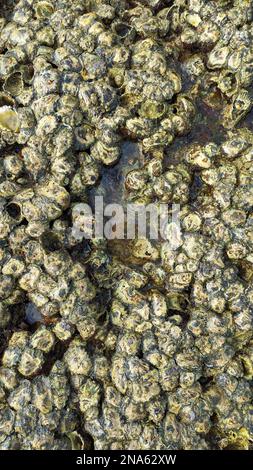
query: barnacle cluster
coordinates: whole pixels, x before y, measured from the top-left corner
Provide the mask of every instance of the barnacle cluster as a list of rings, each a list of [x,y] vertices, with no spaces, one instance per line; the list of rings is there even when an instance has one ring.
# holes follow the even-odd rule
[[[253,105],[253,0],[2,0],[0,8],[0,391],[0,449],[231,449],[250,449],[253,438],[252,382],[253,376],[253,214],[253,130],[251,109]],[[75,238],[72,229],[76,204],[91,202],[96,194],[104,194],[106,201],[150,203],[180,204],[181,240],[175,251],[166,240],[82,240]]]

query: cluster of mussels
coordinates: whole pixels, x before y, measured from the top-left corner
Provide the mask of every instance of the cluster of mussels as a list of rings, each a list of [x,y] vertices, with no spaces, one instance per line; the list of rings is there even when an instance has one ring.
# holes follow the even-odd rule
[[[253,376],[253,131],[251,110],[253,103],[253,0],[2,0],[0,8],[0,402],[0,449],[249,449],[253,440],[252,380]],[[88,202],[97,193],[110,193],[109,182],[122,202],[180,204],[182,235],[176,251],[166,240],[77,240],[72,231],[75,204]],[[135,153],[135,160],[125,153],[126,147]]]

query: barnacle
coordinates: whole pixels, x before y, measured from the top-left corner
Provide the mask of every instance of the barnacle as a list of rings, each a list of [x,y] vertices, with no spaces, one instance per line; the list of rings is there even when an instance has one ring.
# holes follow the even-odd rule
[[[217,1],[111,0],[47,0],[6,0],[1,4],[0,27],[0,341],[0,449],[56,450],[173,449],[231,449],[244,450],[252,448],[253,304],[253,217],[252,36],[252,0]],[[175,234],[173,222],[164,222],[165,239],[133,235],[128,239],[85,239],[82,235],[93,232],[84,209],[88,203],[93,210],[96,196],[103,196],[106,203],[117,203],[125,210],[132,202],[139,205],[166,204],[173,217],[173,204],[179,204],[180,233]],[[175,237],[175,247],[168,242],[172,233]]]
[[[18,131],[20,125],[18,116],[16,112],[11,107],[7,106],[2,106],[0,109],[0,129],[7,130],[14,132]]]
[[[52,3],[45,1],[40,1],[35,5],[36,15],[40,18],[46,18],[50,16],[54,11],[54,8]]]
[[[23,88],[23,82],[22,75],[20,72],[16,72],[12,74],[6,79],[3,87],[5,91],[6,92],[15,97],[19,95],[22,92]]]

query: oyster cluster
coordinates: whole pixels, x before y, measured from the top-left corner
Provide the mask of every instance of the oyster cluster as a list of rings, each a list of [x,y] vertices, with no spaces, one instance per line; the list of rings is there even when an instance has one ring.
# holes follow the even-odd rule
[[[253,105],[253,0],[71,0],[3,0],[0,7],[0,416],[0,449],[171,449],[248,449],[252,447],[253,433],[252,382],[253,376],[253,184],[253,130],[251,109]],[[79,240],[72,231],[76,204],[90,202],[100,192],[121,202],[180,204],[181,238],[176,250],[165,240]]]

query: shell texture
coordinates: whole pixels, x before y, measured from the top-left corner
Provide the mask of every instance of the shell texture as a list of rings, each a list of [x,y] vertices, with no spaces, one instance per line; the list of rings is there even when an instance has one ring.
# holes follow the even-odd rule
[[[252,123],[253,47],[252,0],[217,1],[109,0],[5,0],[0,10],[0,449],[54,450],[61,449],[109,449],[178,450],[251,449],[253,440],[252,382],[253,374],[253,184],[253,127]],[[164,240],[78,240],[72,232],[76,204],[89,202],[101,194],[111,202],[180,204],[181,239],[176,251]]]

